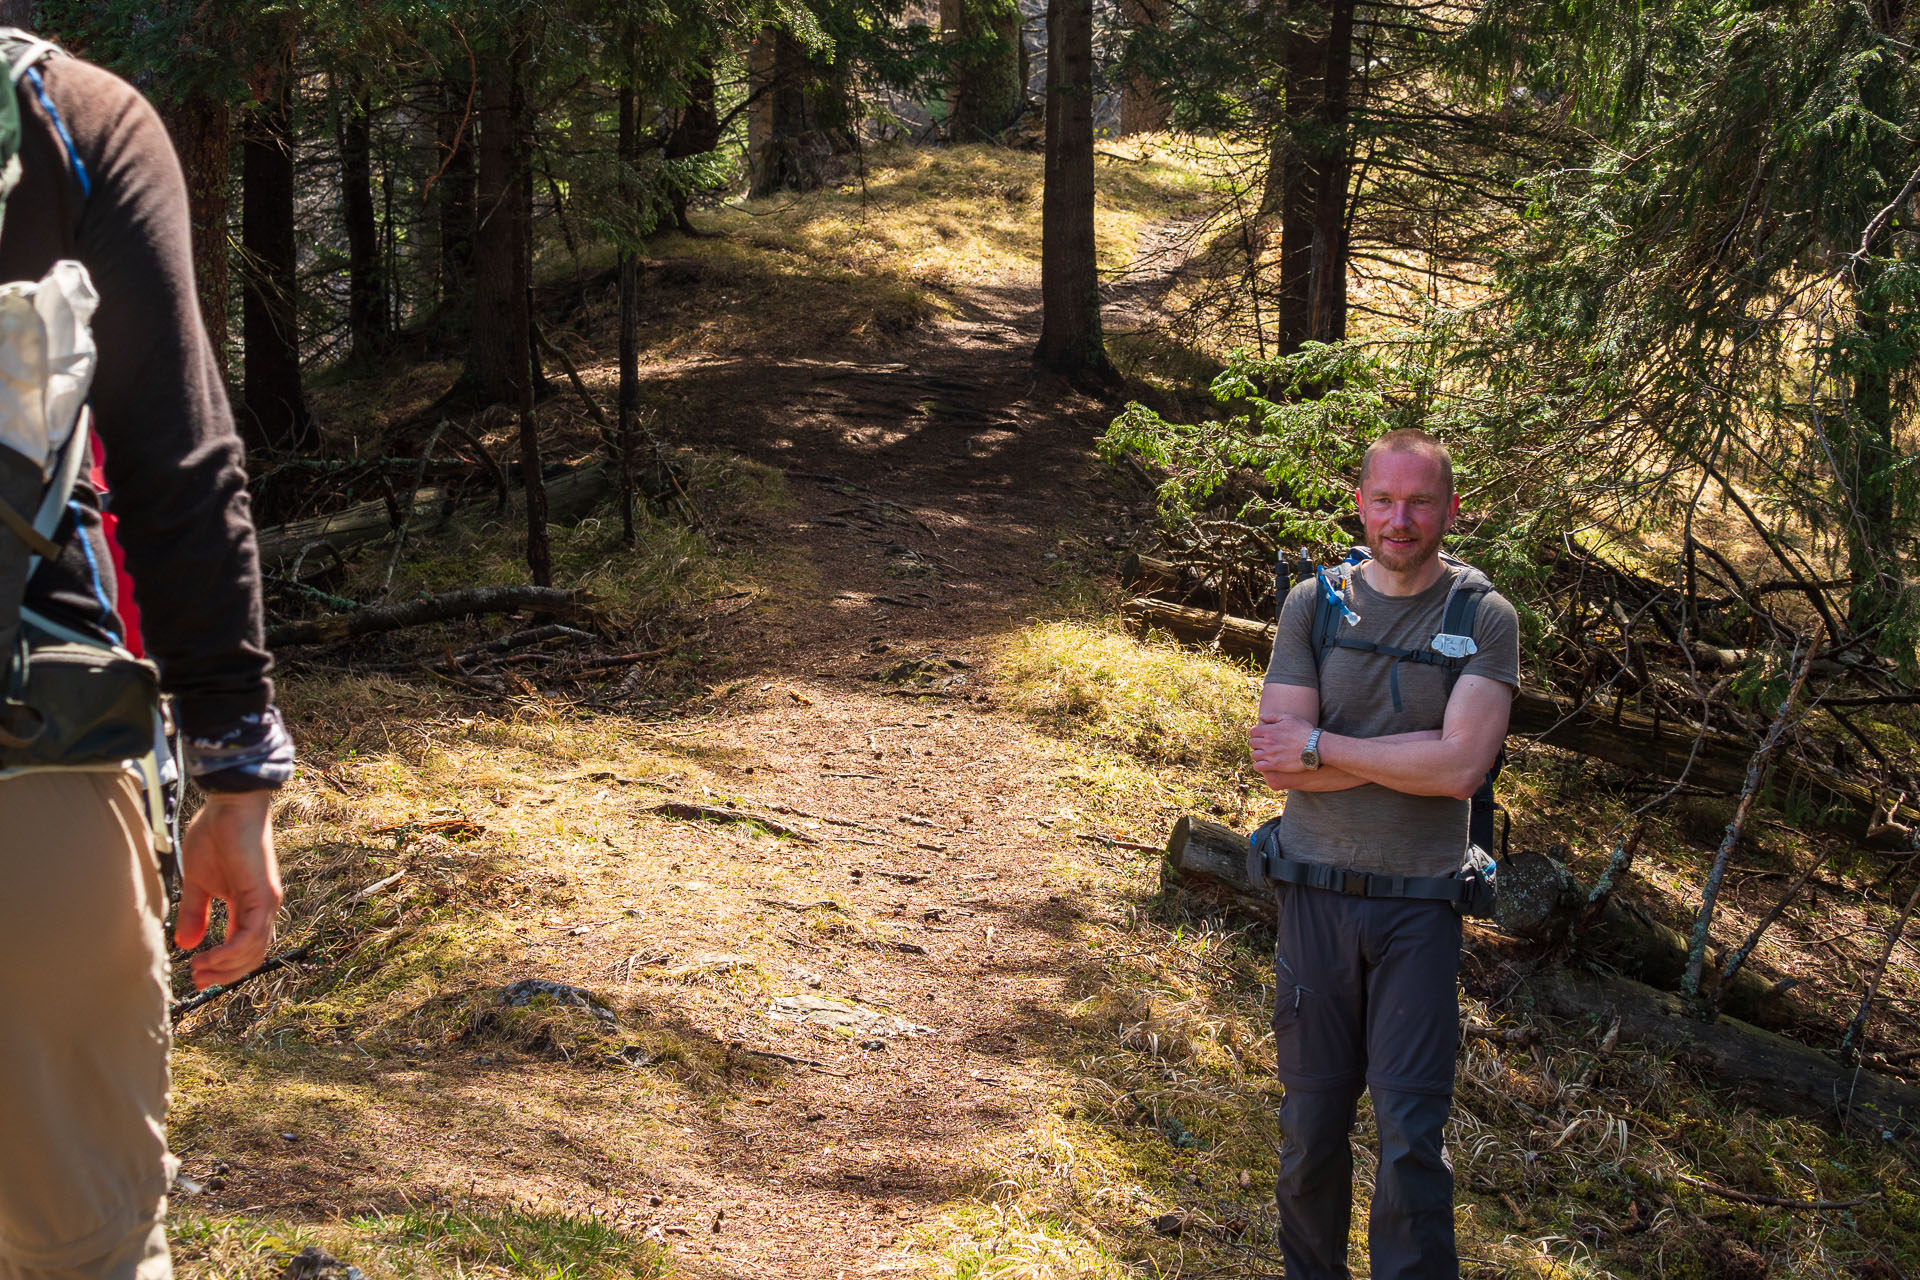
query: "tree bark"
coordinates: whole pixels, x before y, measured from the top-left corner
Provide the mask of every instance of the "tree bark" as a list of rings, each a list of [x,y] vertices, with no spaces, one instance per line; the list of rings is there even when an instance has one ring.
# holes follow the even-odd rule
[[[0,26],[11,26],[31,30],[34,22],[34,0],[0,0]]]
[[[756,39],[752,56],[751,90],[760,94],[762,138],[752,149],[750,196],[763,197],[782,190],[807,191],[819,188],[825,180],[825,161],[830,149],[817,124],[810,98],[820,78],[799,41],[786,28],[768,28]]]
[[[441,308],[465,315],[473,291],[473,246],[475,230],[476,174],[474,135],[476,130],[474,85],[470,67],[458,63],[443,84],[443,101],[437,118],[437,142],[444,166],[435,184],[439,227],[439,299]]]
[[[163,99],[158,107],[181,163],[188,197],[196,288],[203,320],[214,354],[226,372],[229,346],[229,202],[232,138],[231,112],[226,100],[195,89],[180,96]]]
[[[1285,55],[1283,119],[1273,141],[1262,212],[1279,213],[1281,234],[1280,273],[1276,302],[1276,350],[1289,355],[1307,341],[1338,342],[1346,333],[1347,230],[1351,158],[1350,138],[1354,0],[1306,0],[1294,7]]]
[[[1047,14],[1049,49],[1045,114],[1046,140],[1042,221],[1042,333],[1034,359],[1040,365],[1075,378],[1111,384],[1117,376],[1104,349],[1098,283],[1094,215],[1092,0],[1049,0]]]
[[[717,108],[715,72],[711,55],[703,53],[694,60],[687,79],[687,96],[664,146],[664,156],[668,161],[688,159],[717,149],[721,141],[721,128]],[[684,234],[699,234],[689,221],[687,211],[691,193],[685,183],[673,182],[670,192],[675,227]]]
[[[950,46],[957,46],[948,99],[947,139],[952,142],[990,141],[1015,122],[1025,105],[1025,86],[1020,74],[1020,11],[1014,0],[942,0],[940,16],[943,37]]]
[[[530,213],[531,209],[532,141],[525,82],[525,63],[531,40],[522,18],[513,30],[507,58],[509,146],[509,172],[520,176],[521,182],[509,184],[520,192],[512,210],[514,327],[518,350],[512,385],[519,417],[520,466],[526,495],[526,557],[533,584],[544,587],[552,584],[551,551],[548,530],[549,509],[534,401],[535,359],[532,342]]]
[[[514,166],[519,151],[514,138],[516,94],[510,82],[516,65],[509,37],[503,34],[477,51],[479,88],[476,220],[472,244],[473,310],[465,380],[474,398],[486,403],[519,404],[518,388],[528,379],[529,340],[523,270],[524,182]]]
[[[634,245],[622,241],[618,257],[619,325],[617,423],[614,444],[623,540],[628,547],[635,543],[633,461],[638,409],[638,254]],[[622,201],[632,205],[630,167],[638,158],[637,93],[631,79],[637,60],[637,44],[630,24],[624,38],[624,52],[630,75],[620,89],[618,154],[622,167]],[[683,192],[676,191],[676,217],[685,222],[685,200]],[[710,107],[713,84],[709,64],[705,71]],[[691,101],[682,113],[681,126],[695,108]],[[673,136],[679,136],[683,129],[677,124]]]
[[[372,185],[371,132],[367,85],[356,75],[344,83],[340,109],[338,142],[342,166],[342,214],[348,241],[349,293],[348,297],[349,359],[359,363],[378,359],[388,339],[387,284],[382,267]]]
[[[1128,72],[1122,86],[1119,119],[1119,133],[1123,136],[1166,130],[1170,116],[1167,102],[1156,93],[1157,85],[1136,68]],[[1168,0],[1121,0],[1122,20],[1131,31],[1158,30],[1165,25],[1168,14]]]
[[[249,114],[242,137],[243,197],[243,385],[241,425],[249,447],[300,453],[315,443],[315,433],[304,399],[300,369],[294,207],[294,137],[291,114],[292,42],[278,49],[261,97]]]

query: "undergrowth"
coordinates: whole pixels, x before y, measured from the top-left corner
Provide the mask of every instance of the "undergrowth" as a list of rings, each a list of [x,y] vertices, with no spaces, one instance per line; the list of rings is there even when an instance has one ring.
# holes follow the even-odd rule
[[[776,196],[724,208],[712,215],[712,225],[750,245],[801,254],[878,280],[898,280],[946,291],[962,285],[1005,283],[1030,275],[1039,264],[1043,157],[1038,153],[979,144],[929,149],[899,144],[870,151],[863,172],[831,189],[804,197]],[[1095,233],[1102,271],[1115,272],[1132,263],[1142,233],[1158,221],[1199,207],[1211,182],[1184,154],[1137,141],[1104,143],[1096,177]]]
[[[305,1248],[318,1248],[371,1277],[505,1277],[538,1280],[645,1280],[670,1273],[664,1250],[630,1223],[611,1215],[523,1205],[498,1210],[463,1206],[349,1217],[320,1227],[231,1217],[175,1214],[169,1226],[177,1272],[188,1280],[246,1280],[279,1273]]]
[[[1463,1273],[1473,1276],[1728,1278],[1908,1275],[1920,1264],[1920,1175],[1901,1148],[1743,1106],[1662,1053],[1613,1041],[1604,1027],[1536,1022],[1529,1013],[1469,996],[1449,1141],[1456,1177]],[[1120,910],[1088,923],[1081,943],[1100,962],[1072,1007],[1078,1084],[1039,1125],[984,1157],[972,1194],[926,1234],[959,1276],[1278,1275],[1271,1188],[1280,1142],[1271,1034],[1272,932],[1189,910],[1160,896],[1156,858],[1144,853],[1105,858],[1088,881]],[[1102,771],[1131,779],[1132,829],[1148,844],[1160,837],[1173,800],[1203,801],[1235,823],[1270,801],[1232,792],[1230,779],[1246,773],[1243,730],[1258,690],[1246,667],[1126,634],[1111,622],[1034,622],[1008,643],[1001,667],[1010,703],[1047,729],[1089,749],[1070,777],[1077,788]],[[1502,784],[1519,848],[1555,844],[1588,879],[1636,822],[1633,798],[1605,771],[1597,780],[1566,756],[1540,749],[1519,759]],[[1699,832],[1725,824],[1682,804],[1647,823],[1633,894],[1658,914],[1676,916],[1704,872]],[[1750,843],[1738,865],[1762,871],[1811,856],[1804,839],[1778,825]],[[1724,931],[1743,931],[1769,900],[1759,892],[1728,894]],[[1357,1165],[1354,1260],[1364,1259],[1371,1155]],[[1840,1210],[1784,1212],[1737,1196],[1843,1204]],[[1791,965],[1808,940],[1782,927],[1772,963]],[[1364,1100],[1356,1143],[1371,1153],[1371,1117]],[[1107,815],[1124,821],[1128,800],[1116,795]]]

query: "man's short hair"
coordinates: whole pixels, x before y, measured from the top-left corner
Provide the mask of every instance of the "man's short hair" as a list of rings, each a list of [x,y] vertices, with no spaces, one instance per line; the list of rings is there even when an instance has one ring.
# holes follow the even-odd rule
[[[1438,461],[1448,495],[1454,491],[1453,469],[1450,454],[1443,442],[1425,431],[1415,428],[1401,428],[1389,432],[1376,439],[1363,454],[1360,470],[1360,487],[1364,488],[1368,468],[1376,455],[1383,452],[1423,454]]]

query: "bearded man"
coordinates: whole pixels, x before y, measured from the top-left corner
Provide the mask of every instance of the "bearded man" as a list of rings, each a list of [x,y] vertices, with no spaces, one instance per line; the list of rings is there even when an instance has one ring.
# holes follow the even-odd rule
[[[1281,1248],[1289,1280],[1344,1279],[1353,1185],[1349,1136],[1362,1090],[1371,1095],[1381,1151],[1369,1218],[1373,1280],[1440,1280],[1457,1276],[1451,1169],[1444,1145],[1459,1034],[1457,981],[1461,904],[1442,898],[1467,849],[1469,799],[1482,785],[1501,750],[1519,674],[1515,610],[1474,571],[1440,552],[1460,509],[1447,450],[1435,437],[1413,429],[1383,435],[1364,455],[1356,496],[1371,555],[1351,570],[1339,595],[1323,573],[1300,583],[1285,599],[1251,744],[1254,767],[1274,790],[1290,793],[1277,829],[1280,862],[1296,873],[1279,884],[1275,1027],[1284,1139],[1277,1185]],[[1446,635],[1449,602],[1464,585],[1481,595],[1466,637]],[[1335,621],[1316,632],[1316,613],[1337,608]]]

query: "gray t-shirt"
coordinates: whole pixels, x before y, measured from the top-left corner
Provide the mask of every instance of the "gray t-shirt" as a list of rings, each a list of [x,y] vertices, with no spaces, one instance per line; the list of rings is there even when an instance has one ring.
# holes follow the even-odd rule
[[[1467,842],[1468,802],[1446,796],[1416,796],[1369,783],[1336,793],[1288,792],[1279,836],[1288,858],[1380,874],[1429,876],[1450,874],[1459,868]],[[1429,663],[1396,662],[1382,655],[1340,647],[1331,651],[1317,672],[1311,639],[1319,582],[1312,576],[1295,586],[1284,603],[1266,681],[1319,689],[1320,727],[1343,736],[1364,738],[1442,728],[1448,691],[1445,667]],[[1423,651],[1440,627],[1453,569],[1426,590],[1409,598],[1379,594],[1357,573],[1349,603],[1362,622],[1341,628],[1346,638]],[[1518,622],[1513,606],[1495,591],[1482,598],[1473,629],[1477,650],[1462,671],[1518,687]],[[1396,665],[1401,711],[1394,711],[1391,682]]]

